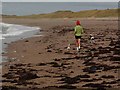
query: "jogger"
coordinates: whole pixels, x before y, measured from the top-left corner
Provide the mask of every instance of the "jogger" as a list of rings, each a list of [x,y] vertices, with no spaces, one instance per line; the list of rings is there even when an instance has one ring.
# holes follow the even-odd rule
[[[79,20],[77,20],[76,23],[76,25],[74,29],[74,33],[76,41],[77,51],[80,49],[81,45],[80,41],[81,39],[81,37],[84,31],[83,30],[83,26],[82,28],[81,24]]]

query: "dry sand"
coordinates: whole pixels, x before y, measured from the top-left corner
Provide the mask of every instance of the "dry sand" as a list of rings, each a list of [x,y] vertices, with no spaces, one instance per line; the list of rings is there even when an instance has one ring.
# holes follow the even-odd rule
[[[75,88],[82,90],[79,88],[102,88],[101,90],[104,88],[118,88],[120,79],[119,80],[118,74],[120,66],[119,67],[120,53],[120,42],[118,30],[118,21],[115,19],[78,19],[80,20],[85,32],[82,38],[81,43],[81,49],[79,53],[76,51],[75,40],[73,33],[73,29],[75,25],[75,20],[78,20],[76,19],[61,19],[63,18],[55,19],[27,19],[7,18],[3,18],[3,22],[10,23],[26,25],[31,26],[37,26],[42,28],[41,32],[42,32],[43,36],[37,37],[28,38],[26,39],[13,42],[6,47],[7,54],[3,54],[8,57],[10,61],[12,57],[16,59],[5,63],[4,62],[3,69],[3,74],[2,72],[3,78],[3,84],[4,88],[26,88],[29,90],[32,88],[36,89],[45,88],[49,90],[50,87],[61,88],[66,88],[71,89],[69,88],[77,89]],[[94,43],[90,43],[88,38],[91,33],[95,36],[95,45]],[[69,51],[66,49],[69,43],[71,44],[71,48]]]

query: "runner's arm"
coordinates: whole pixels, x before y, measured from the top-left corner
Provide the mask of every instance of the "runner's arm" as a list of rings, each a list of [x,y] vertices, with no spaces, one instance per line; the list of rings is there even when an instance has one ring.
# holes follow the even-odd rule
[[[82,35],[84,32],[83,27],[82,29]]]
[[[76,28],[74,28],[74,36],[76,33]]]

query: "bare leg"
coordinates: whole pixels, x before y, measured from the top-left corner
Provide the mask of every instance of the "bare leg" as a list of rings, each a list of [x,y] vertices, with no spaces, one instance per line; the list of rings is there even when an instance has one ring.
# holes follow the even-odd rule
[[[80,48],[80,39],[76,39],[76,40],[77,52]]]
[[[78,39],[78,46],[80,49],[80,39]]]
[[[76,46],[78,47],[79,46],[78,41],[78,39],[76,39]]]

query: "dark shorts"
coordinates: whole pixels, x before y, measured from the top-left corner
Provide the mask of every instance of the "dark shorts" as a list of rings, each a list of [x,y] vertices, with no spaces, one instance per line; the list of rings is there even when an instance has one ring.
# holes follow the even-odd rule
[[[81,39],[81,36],[75,36],[76,39]]]

